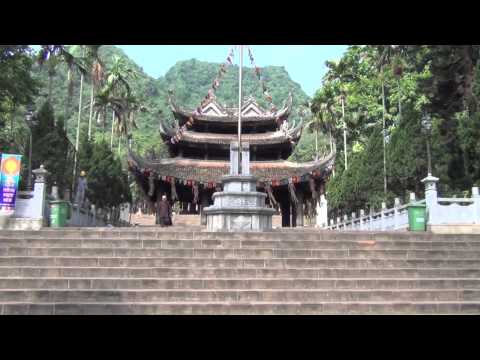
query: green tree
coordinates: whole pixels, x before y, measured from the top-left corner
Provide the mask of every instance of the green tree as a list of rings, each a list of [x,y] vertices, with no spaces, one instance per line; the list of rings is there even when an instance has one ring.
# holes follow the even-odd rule
[[[92,154],[88,162],[84,154],[80,158],[85,159],[82,163],[82,169],[86,171],[87,175],[89,191],[87,194],[89,200],[99,208],[108,208],[119,205],[123,203],[131,201],[131,196],[127,176],[122,170],[121,164],[120,160],[116,158],[105,141],[99,141],[101,142],[90,144],[84,147]]]
[[[70,175],[72,172],[71,163],[67,157],[69,142],[64,130],[63,119],[59,119],[56,123],[53,109],[49,101],[46,101],[35,116],[36,118],[36,124],[32,129],[32,138],[33,142],[32,153],[32,168],[38,168],[42,163],[51,174],[48,178],[47,183],[50,187],[53,183],[58,185],[60,193],[63,194],[64,190],[68,188],[72,180]]]

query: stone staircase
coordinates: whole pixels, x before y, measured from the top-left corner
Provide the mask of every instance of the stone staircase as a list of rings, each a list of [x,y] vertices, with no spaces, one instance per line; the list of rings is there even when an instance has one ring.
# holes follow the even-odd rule
[[[435,235],[427,233],[369,233],[327,232],[308,230],[282,230],[265,233],[207,233],[198,228],[140,228],[68,229],[33,231],[0,231],[0,314],[480,314],[480,235]]]

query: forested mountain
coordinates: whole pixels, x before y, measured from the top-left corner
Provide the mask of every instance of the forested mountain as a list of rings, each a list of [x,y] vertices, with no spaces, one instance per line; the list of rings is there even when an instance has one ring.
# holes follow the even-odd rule
[[[207,93],[218,71],[220,63],[210,63],[193,59],[178,62],[162,77],[155,79],[148,75],[120,49],[114,46],[101,46],[100,51],[100,57],[108,69],[111,64],[113,57],[118,56],[124,58],[127,65],[137,73],[137,77],[130,81],[130,87],[146,108],[146,112],[139,113],[136,122],[139,128],[133,131],[133,148],[141,153],[154,148],[156,153],[165,153],[160,142],[158,127],[160,118],[174,118],[168,106],[168,91],[173,90],[178,103],[186,107],[194,109],[198,106]],[[291,117],[292,121],[298,121],[297,113],[299,106],[307,103],[309,99],[300,86],[292,80],[284,67],[269,66],[262,68],[262,75],[276,106],[281,107],[291,91],[293,95],[294,112]],[[67,85],[67,66],[60,63],[52,77],[52,96],[51,101],[57,117],[65,115],[68,90]],[[217,99],[220,103],[234,106],[238,101],[238,66],[233,65],[227,68],[227,72],[221,81],[216,93]],[[79,95],[80,87],[79,74],[74,74],[75,78],[71,102],[68,108],[67,131],[70,139],[74,143],[78,112]],[[268,107],[263,96],[260,84],[252,68],[244,68],[243,92],[245,96],[254,95],[261,106]],[[34,71],[35,78],[41,82],[43,91],[37,99],[38,107],[45,99],[48,92],[49,71],[47,66],[41,66],[36,65]],[[85,129],[88,124],[91,84],[87,74],[83,86],[83,97],[81,125]],[[111,116],[106,119],[105,124],[95,124],[94,133],[98,136],[110,136]],[[71,52],[79,56],[81,50],[77,48],[70,48]]]

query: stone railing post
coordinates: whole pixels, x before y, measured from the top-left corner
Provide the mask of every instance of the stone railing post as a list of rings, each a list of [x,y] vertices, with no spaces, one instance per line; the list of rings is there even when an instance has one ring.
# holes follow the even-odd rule
[[[351,215],[351,228],[352,230],[356,230],[356,223],[355,225],[356,216],[355,212],[352,212]]]
[[[472,190],[472,198],[474,202],[474,223],[476,224],[480,224],[480,199],[479,188],[477,187],[473,187]]]
[[[340,217],[337,217],[336,220],[336,227],[338,231],[340,227],[339,228],[340,222]]]
[[[386,229],[385,212],[386,208],[386,204],[387,203],[383,202],[381,204],[381,229],[382,231]]]
[[[348,215],[345,214],[344,217],[344,230],[347,230],[347,227]]]
[[[364,229],[364,220],[365,212],[362,208],[360,211],[360,228],[359,226],[360,231],[363,231]]]
[[[58,187],[57,185],[53,185],[51,191],[51,195],[54,200],[58,200],[59,198]]]
[[[399,226],[399,213],[398,209],[400,206],[401,205],[400,200],[399,198],[395,198],[394,201],[394,230],[397,230]]]
[[[436,184],[439,179],[435,177],[428,173],[428,176],[422,180],[421,180],[425,187],[425,196],[427,216],[427,220],[426,225],[437,225],[437,210],[438,212],[437,191]]]
[[[32,208],[32,217],[38,219],[42,219],[44,225],[46,221],[45,217],[46,197],[46,178],[49,174],[42,164],[39,169],[33,170],[32,172],[35,176],[35,181],[33,194]]]
[[[368,230],[371,231],[373,230],[373,219],[372,215],[374,214],[374,208],[372,207],[370,207],[368,217]]]
[[[411,192],[409,195],[409,200],[410,202],[414,202],[416,201],[416,197],[415,193]]]

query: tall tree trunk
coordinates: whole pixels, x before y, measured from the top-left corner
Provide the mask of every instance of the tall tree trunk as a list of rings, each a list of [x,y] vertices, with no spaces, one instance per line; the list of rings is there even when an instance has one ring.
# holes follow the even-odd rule
[[[94,98],[94,88],[93,79],[92,82],[91,87],[90,106],[89,120],[88,129],[88,138],[90,141],[91,137],[92,124],[93,116]]]
[[[110,142],[111,144],[111,152],[113,149],[113,141],[114,129],[115,117],[115,113],[112,109],[112,119],[111,136]]]
[[[80,91],[79,100],[78,117],[76,135],[75,150],[74,165],[74,169],[73,174],[74,182],[75,184],[76,171],[78,156],[79,147],[80,127],[82,108],[82,101],[83,83],[84,77],[82,73],[80,81]]]
[[[401,98],[401,91],[400,80],[398,80],[398,86],[399,96],[398,105],[399,117],[399,121],[401,121],[402,115]]]
[[[384,183],[384,193],[386,196],[387,192],[387,185],[386,164],[386,148],[385,129],[386,131],[385,116],[386,111],[385,104],[385,92],[383,66],[382,69],[382,106],[383,110],[382,114],[382,122],[383,126],[382,126],[383,148],[383,161]]]
[[[345,110],[344,107],[344,99],[342,96],[341,100],[342,106],[342,112],[343,128],[344,146],[345,167],[345,170],[348,170],[348,164],[347,151],[346,132]]]
[[[83,88],[83,84],[84,76],[82,72],[80,80],[79,103],[78,112],[77,131],[76,130],[75,152],[74,160],[73,179],[73,185],[72,190],[74,189],[76,178],[76,174],[78,155],[79,146],[80,128],[81,116],[82,110]],[[82,57],[84,54],[84,48],[82,48]]]
[[[67,133],[68,126],[69,114],[71,99],[71,94],[70,89],[72,78],[71,80],[72,75],[72,71],[69,67],[67,73],[67,96],[65,104],[64,119],[65,117],[64,126],[65,133]]]
[[[315,145],[316,155],[315,159],[318,160],[318,127],[316,127]]]

